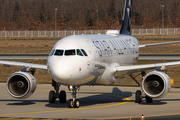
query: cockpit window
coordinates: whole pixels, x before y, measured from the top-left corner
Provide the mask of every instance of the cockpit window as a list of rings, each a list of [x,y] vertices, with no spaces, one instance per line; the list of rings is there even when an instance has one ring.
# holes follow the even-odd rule
[[[59,56],[63,56],[64,50],[56,50],[55,54],[53,55]]]
[[[65,54],[66,56],[75,55],[75,50],[65,50]]]
[[[52,49],[52,50],[49,55],[50,56],[52,56],[54,53],[55,49]]]
[[[83,56],[83,55],[79,49],[77,49],[77,55],[82,56]]]
[[[82,49],[81,50],[85,56],[88,56],[86,52]]]
[[[73,55],[84,56],[88,56],[86,52],[84,52],[86,51],[82,49],[78,49],[74,50],[76,49],[67,50],[53,49],[52,48],[51,54],[50,52],[49,56],[55,55],[53,56],[64,56],[62,55],[69,56]]]

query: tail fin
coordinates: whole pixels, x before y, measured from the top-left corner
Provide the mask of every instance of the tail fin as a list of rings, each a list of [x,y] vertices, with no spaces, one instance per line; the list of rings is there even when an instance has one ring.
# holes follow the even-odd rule
[[[125,2],[123,14],[122,23],[121,27],[120,34],[130,35],[131,33],[130,29],[131,31],[131,10],[132,0],[125,0]]]

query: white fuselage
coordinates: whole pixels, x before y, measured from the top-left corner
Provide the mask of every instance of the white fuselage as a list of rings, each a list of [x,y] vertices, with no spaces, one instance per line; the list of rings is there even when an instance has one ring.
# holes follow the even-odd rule
[[[108,35],[78,35],[66,37],[58,41],[53,48],[48,58],[47,62],[49,74],[51,75],[52,79],[61,84],[69,86],[86,85],[97,85],[95,84],[104,85],[110,85],[118,83],[124,81],[125,77],[119,73],[114,74],[114,71],[107,69],[116,66],[126,66],[135,64],[139,56],[139,43],[137,39],[131,36],[121,35]],[[113,75],[110,75],[112,71]]]

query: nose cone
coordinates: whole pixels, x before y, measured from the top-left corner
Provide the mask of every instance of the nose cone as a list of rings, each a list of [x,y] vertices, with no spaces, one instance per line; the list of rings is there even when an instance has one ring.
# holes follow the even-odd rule
[[[63,80],[68,80],[70,78],[71,74],[70,74],[72,71],[73,64],[69,61],[67,60],[58,60],[54,61],[50,63],[49,64],[50,72],[52,76],[56,81]]]

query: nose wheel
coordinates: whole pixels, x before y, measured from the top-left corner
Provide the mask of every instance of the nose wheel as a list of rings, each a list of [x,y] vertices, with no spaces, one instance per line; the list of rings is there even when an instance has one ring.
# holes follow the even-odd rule
[[[53,90],[52,89],[49,93],[49,103],[55,103],[55,101],[58,97],[60,102],[61,103],[65,103],[66,101],[66,92],[63,90],[62,89],[59,93],[59,90],[60,84],[59,84],[53,80],[52,81],[52,86],[54,87],[55,91]]]
[[[72,90],[72,94],[71,94],[73,98],[74,99],[69,99],[68,104],[68,108],[79,108],[80,104],[79,100],[77,99],[76,98],[76,92],[78,88],[79,90],[79,86],[70,86],[69,89]]]

